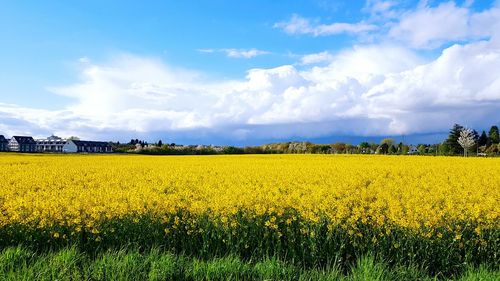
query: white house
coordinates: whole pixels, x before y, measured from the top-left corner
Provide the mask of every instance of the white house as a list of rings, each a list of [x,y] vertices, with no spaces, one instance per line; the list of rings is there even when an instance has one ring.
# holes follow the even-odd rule
[[[37,151],[44,152],[63,152],[63,148],[67,141],[67,140],[61,138],[53,135],[45,139],[38,139],[36,140],[37,144]]]
[[[91,153],[110,153],[112,152],[112,148],[110,144],[106,142],[93,141],[71,140],[67,140],[63,147],[63,152],[70,153],[84,152]]]
[[[414,145],[410,145],[409,148],[408,154],[414,154],[418,153],[418,150],[416,146]]]

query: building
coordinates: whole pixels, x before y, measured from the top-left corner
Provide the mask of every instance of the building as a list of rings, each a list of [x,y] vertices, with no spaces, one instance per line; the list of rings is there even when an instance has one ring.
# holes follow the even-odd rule
[[[67,140],[61,138],[57,136],[51,135],[53,136],[48,137],[45,139],[38,139],[36,140],[37,146],[37,151],[42,152],[63,152],[63,148],[67,141]]]
[[[111,153],[112,149],[111,145],[107,142],[92,141],[72,140],[67,140],[63,147],[63,152],[72,153],[84,152],[91,153]]]
[[[21,152],[36,152],[36,141],[30,136],[13,136],[9,142],[8,147],[10,151]]]
[[[414,145],[410,145],[409,148],[408,154],[414,154],[418,153],[418,150],[416,146]]]
[[[0,151],[6,151],[10,150],[8,149],[8,145],[9,141],[2,135],[0,135]]]

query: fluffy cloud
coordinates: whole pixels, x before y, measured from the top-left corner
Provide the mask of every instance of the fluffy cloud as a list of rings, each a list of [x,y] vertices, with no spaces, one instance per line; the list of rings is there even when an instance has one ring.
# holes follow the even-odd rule
[[[500,8],[494,6],[484,11],[478,12],[473,12],[468,5],[458,6],[453,2],[446,2],[434,7],[432,7],[427,4],[420,4],[415,10],[407,11],[401,14],[398,21],[389,29],[388,35],[393,39],[404,42],[415,48],[436,48],[450,41],[454,42],[471,40],[484,38],[488,38],[493,35],[494,31],[499,29]]]
[[[429,1],[421,1],[414,7],[409,7],[401,2],[390,0],[367,0],[364,9],[366,18],[356,23],[342,23],[320,24],[318,20],[312,21],[295,14],[287,21],[279,22],[273,26],[279,28],[288,34],[309,34],[315,36],[325,36],[343,34],[357,35],[360,41],[371,42],[392,42],[416,49],[435,49],[451,43],[465,43],[490,38],[500,27],[500,2],[496,2],[486,9],[481,11],[476,11],[471,7],[472,1],[464,1],[460,6],[454,1],[443,2],[437,5],[431,5]]]
[[[424,61],[416,53],[400,46],[390,45],[357,46],[334,54],[329,54],[329,63],[325,65],[286,65],[274,68],[249,70],[245,79],[230,81],[211,81],[199,73],[171,67],[156,59],[133,56],[122,56],[103,64],[84,62],[79,80],[72,85],[51,88],[54,93],[73,98],[74,103],[58,111],[24,108],[0,103],[0,130],[6,134],[25,133],[40,135],[52,133],[98,138],[163,132],[167,134],[213,134],[230,139],[281,138],[293,137],[304,138],[325,136],[331,134],[372,135],[404,134],[446,131],[452,123],[459,122],[471,126],[487,126],[500,120],[500,79],[497,75],[500,63],[500,45],[496,38],[489,40],[453,46],[446,49],[435,60]]]
[[[370,31],[377,29],[377,25],[369,24],[364,22],[352,23],[342,23],[320,24],[316,22],[311,23],[311,21],[300,16],[295,14],[287,21],[276,23],[273,27],[282,29],[289,34],[310,34],[314,36],[321,36],[341,34],[343,33],[354,34]]]

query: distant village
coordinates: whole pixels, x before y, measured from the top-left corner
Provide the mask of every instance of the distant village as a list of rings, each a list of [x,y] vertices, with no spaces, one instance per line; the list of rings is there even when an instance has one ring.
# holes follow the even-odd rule
[[[75,139],[64,139],[53,135],[44,139],[35,139],[31,136],[13,136],[9,140],[2,135],[0,135],[0,151],[25,152],[47,152],[70,153],[109,153],[113,152],[111,143],[98,141],[87,141]]]
[[[74,137],[66,139],[53,135],[46,138],[36,139],[31,136],[13,136],[9,139],[0,134],[0,152],[22,152],[33,153],[40,152],[63,153],[110,153],[114,152],[123,153],[141,153],[148,154],[148,152],[155,152],[156,149],[162,146],[161,142],[154,144],[149,144],[145,141],[133,140],[127,144],[123,144],[111,142],[95,141],[80,140]],[[193,154],[200,154],[223,153],[225,146],[203,145],[188,145],[188,146],[172,144],[167,146],[176,153],[172,154],[189,154],[190,151],[197,152]]]

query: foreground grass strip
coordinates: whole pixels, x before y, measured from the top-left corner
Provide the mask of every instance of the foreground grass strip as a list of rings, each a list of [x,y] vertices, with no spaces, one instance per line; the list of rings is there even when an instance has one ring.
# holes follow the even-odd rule
[[[413,267],[390,267],[385,263],[376,261],[372,256],[366,256],[359,259],[346,274],[334,267],[327,269],[304,269],[273,258],[269,258],[259,262],[245,262],[234,256],[204,260],[163,252],[156,249],[142,253],[136,250],[103,251],[94,256],[83,253],[77,249],[69,247],[55,252],[38,253],[22,247],[5,248],[0,255],[0,280],[346,280],[440,280],[440,276],[427,276],[426,272]],[[453,280],[500,280],[500,271],[482,266],[478,268],[470,268],[461,274],[454,277]]]

